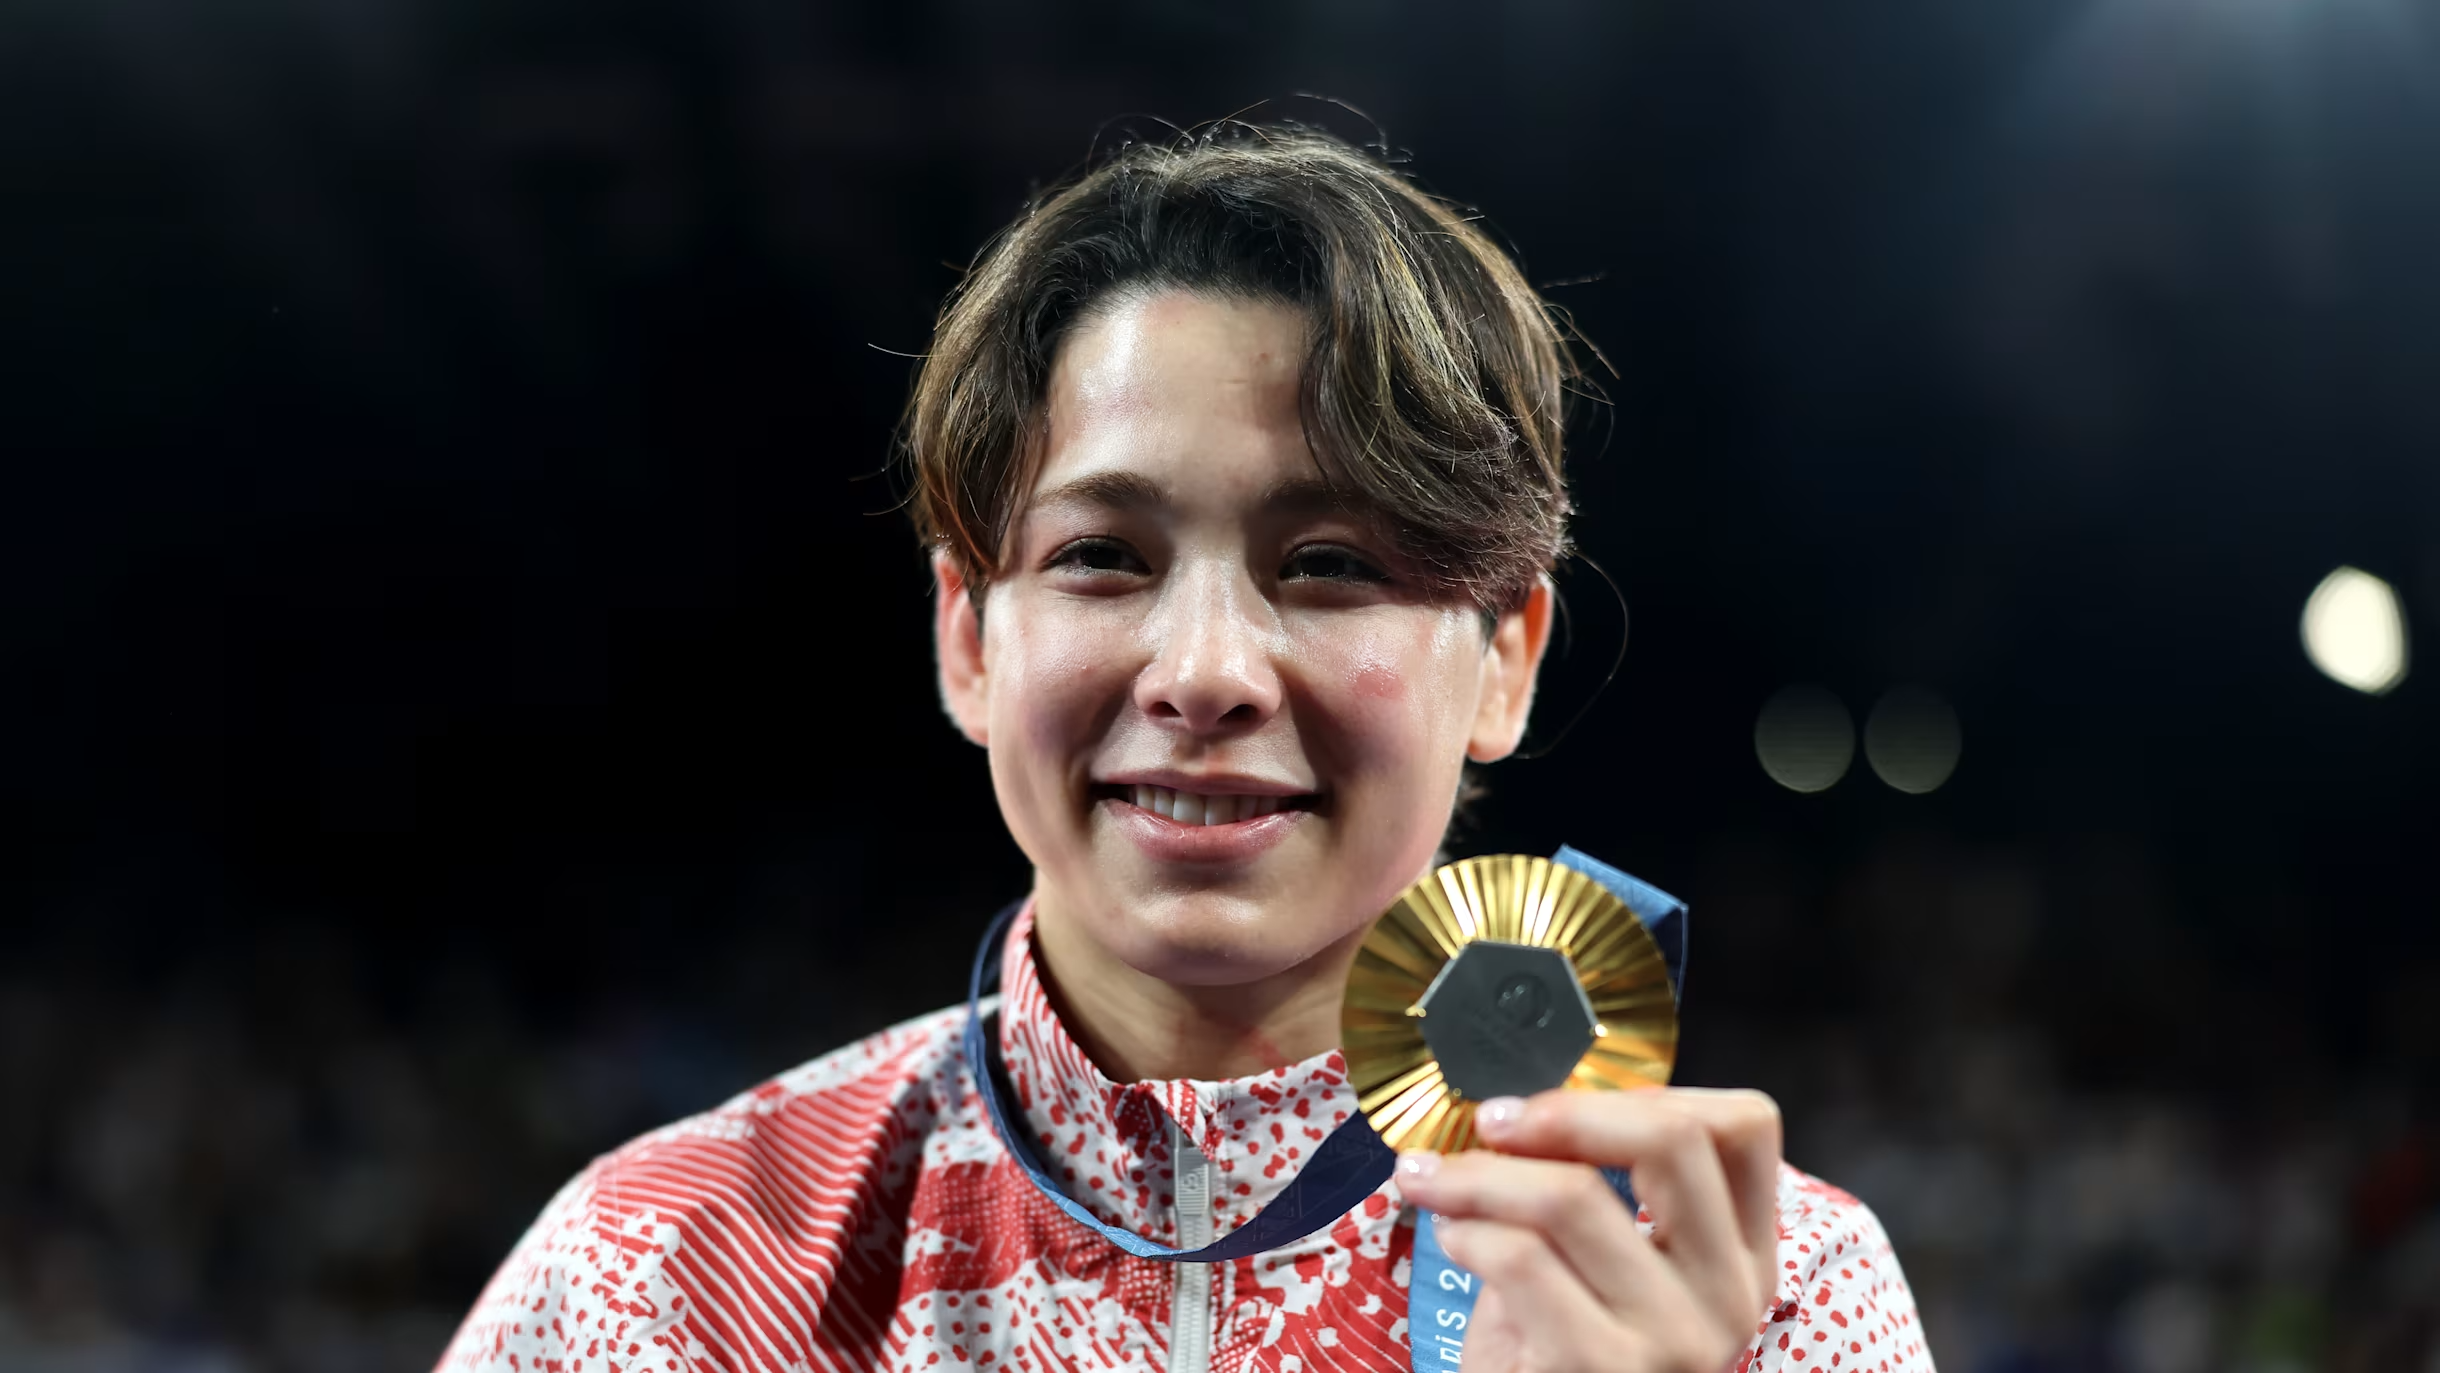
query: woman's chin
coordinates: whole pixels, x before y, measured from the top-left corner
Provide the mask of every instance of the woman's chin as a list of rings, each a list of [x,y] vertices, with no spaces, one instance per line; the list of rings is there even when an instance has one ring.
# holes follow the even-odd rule
[[[1129,965],[1145,975],[1179,986],[1229,986],[1261,981],[1293,971],[1348,934],[1345,914],[1306,909],[1306,902],[1263,901],[1209,892],[1162,894],[1127,903],[1107,943]]]

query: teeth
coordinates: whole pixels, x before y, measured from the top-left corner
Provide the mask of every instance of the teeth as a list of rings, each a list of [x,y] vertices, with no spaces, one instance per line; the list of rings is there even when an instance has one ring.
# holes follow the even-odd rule
[[[1242,795],[1205,795],[1152,786],[1137,785],[1132,787],[1132,802],[1139,808],[1183,824],[1200,826],[1223,825],[1276,813],[1286,804],[1280,797]]]

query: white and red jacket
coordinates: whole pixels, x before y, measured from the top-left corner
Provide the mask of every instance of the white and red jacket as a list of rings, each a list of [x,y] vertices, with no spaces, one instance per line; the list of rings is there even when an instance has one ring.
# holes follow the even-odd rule
[[[788,1072],[711,1111],[650,1133],[596,1160],[550,1203],[489,1284],[440,1361],[439,1369],[561,1373],[721,1370],[1012,1369],[1405,1370],[1413,1214],[1390,1181],[1333,1224],[1289,1246],[1204,1270],[1132,1257],[1059,1212],[994,1137],[960,1049],[963,1006],[914,1019]],[[1057,1020],[1033,965],[1030,910],[1018,917],[1005,947],[998,1045],[1026,1119],[1070,1194],[1103,1219],[1165,1243],[1226,1234],[1279,1194],[1310,1149],[1356,1108],[1338,1052],[1237,1081],[1112,1082],[1094,1067]],[[1856,1198],[1786,1167],[1779,1196],[1783,1286],[1736,1372],[1931,1373],[1912,1299],[1881,1225]],[[1172,1189],[1180,1168],[1195,1169],[1209,1186]]]

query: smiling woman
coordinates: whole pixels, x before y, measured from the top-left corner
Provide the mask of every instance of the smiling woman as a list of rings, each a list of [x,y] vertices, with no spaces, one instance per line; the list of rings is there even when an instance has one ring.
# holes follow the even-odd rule
[[[560,1194],[502,1269],[445,1358],[444,1367],[1301,1369],[1421,1367],[1462,1346],[1468,1368],[1628,1368],[1713,1373],[1724,1367],[1928,1368],[1904,1283],[1876,1221],[1852,1199],[1781,1164],[1777,1108],[1757,1094],[1674,1091],[1492,1099],[1475,1116],[1492,1153],[1406,1157],[1390,1181],[1313,1187],[1358,1107],[1338,1045],[1340,990],[1366,927],[1433,863],[1468,763],[1495,763],[1520,742],[1551,625],[1550,567],[1565,548],[1560,337],[1511,264],[1460,216],[1353,149],[1309,134],[1231,126],[1119,155],[1038,204],[987,253],[942,318],[906,426],[917,525],[932,553],[938,682],[954,725],[985,750],[1003,818],[1036,874],[999,951],[1001,1001],[902,1024],[604,1157]],[[1437,1309],[1429,1341],[1407,1324],[1419,1204],[1464,1283],[1475,1307]],[[1628,1168],[1646,1214],[1627,1209],[1595,1168]]]
[[[1464,760],[1489,761],[1515,748],[1548,624],[1548,592],[1533,581],[1486,637],[1477,603],[1448,593],[1380,511],[1325,484],[1299,418],[1306,322],[1293,306],[1172,287],[1122,287],[1072,328],[1049,375],[1032,489],[1017,503],[983,589],[968,595],[957,555],[939,553],[938,631],[946,702],[969,738],[987,746],[1004,819],[1036,867],[1036,935],[1056,991],[1083,1012],[1086,1049],[1127,1078],[1227,1077],[1278,1066],[1245,1049],[1239,1029],[1252,1005],[1270,1006],[1264,1042],[1296,1060],[1334,1047],[1338,985],[1359,933],[1428,864],[1445,828]],[[1278,802],[1271,814],[1238,818],[1240,798]],[[1158,789],[1160,809],[1136,805],[1134,788]]]

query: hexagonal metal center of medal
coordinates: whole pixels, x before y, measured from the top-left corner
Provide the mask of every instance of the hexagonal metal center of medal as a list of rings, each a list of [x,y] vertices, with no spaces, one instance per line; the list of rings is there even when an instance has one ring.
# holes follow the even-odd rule
[[[1561,1085],[1594,1042],[1597,1021],[1569,959],[1555,948],[1479,940],[1465,945],[1440,971],[1417,1004],[1423,1036],[1452,1090],[1477,1101],[1500,1095],[1526,1095]]]

